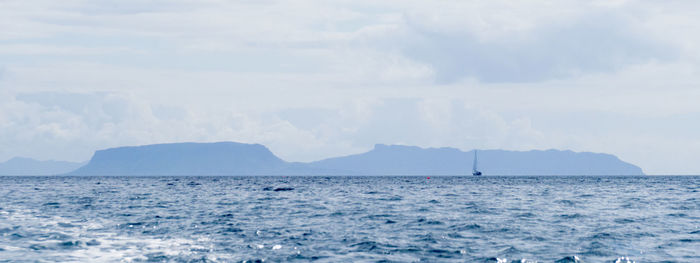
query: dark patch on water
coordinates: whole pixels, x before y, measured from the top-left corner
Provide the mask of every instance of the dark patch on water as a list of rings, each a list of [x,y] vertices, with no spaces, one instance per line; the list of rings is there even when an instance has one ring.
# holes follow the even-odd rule
[[[44,246],[39,244],[33,244],[29,246],[29,249],[37,251],[40,250],[45,250],[48,248]]]
[[[421,218],[417,220],[418,223],[428,225],[440,225],[444,224],[443,222],[436,220],[431,220],[423,218]]]
[[[684,213],[671,213],[669,214],[668,215],[668,216],[673,217],[688,217],[688,215]]]
[[[565,214],[558,216],[564,219],[576,219],[581,218],[584,216],[578,213],[574,213],[576,214]]]
[[[582,261],[576,256],[567,256],[565,257],[564,257],[555,261],[555,263],[578,263]]]
[[[533,213],[527,212],[525,213],[521,213],[516,215],[517,218],[534,218],[537,216]]]
[[[634,219],[626,218],[617,218],[619,219],[615,219],[614,222],[618,224],[626,224],[635,222],[635,220]]]
[[[69,249],[73,248],[78,247],[83,243],[79,241],[64,241],[64,242],[57,243],[59,247],[65,249]]]
[[[480,229],[482,228],[480,225],[476,224],[468,224],[464,225],[456,225],[449,227],[452,229],[459,231],[464,231]]]

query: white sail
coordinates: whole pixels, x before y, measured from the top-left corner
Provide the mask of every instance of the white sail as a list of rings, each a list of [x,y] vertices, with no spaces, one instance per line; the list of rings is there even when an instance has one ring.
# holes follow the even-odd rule
[[[479,170],[478,172],[477,165],[478,161],[477,156],[477,150],[474,150],[474,155],[473,168],[472,175],[477,176],[481,176],[482,174]]]

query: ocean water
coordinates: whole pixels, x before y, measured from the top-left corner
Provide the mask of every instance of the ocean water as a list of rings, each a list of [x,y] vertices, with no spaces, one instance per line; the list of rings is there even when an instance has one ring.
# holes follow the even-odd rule
[[[307,262],[683,262],[700,262],[700,177],[485,177],[300,177],[0,177],[0,262]]]

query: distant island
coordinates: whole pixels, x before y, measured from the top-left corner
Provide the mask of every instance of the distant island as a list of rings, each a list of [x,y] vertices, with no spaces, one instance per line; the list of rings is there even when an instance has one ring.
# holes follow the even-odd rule
[[[177,143],[113,148],[97,151],[87,164],[67,174],[72,175],[470,175],[474,151],[463,151],[453,148],[423,148],[411,146],[377,144],[373,149],[365,153],[326,159],[309,163],[287,162],[277,157],[265,146],[258,144],[248,144],[232,142],[219,142],[215,143]],[[632,164],[625,162],[610,154],[553,150],[512,151],[498,150],[479,150],[479,168],[487,175],[643,175],[642,169]]]
[[[75,170],[86,164],[84,163],[80,163],[60,161],[42,161],[21,157],[16,157],[0,164],[0,175],[51,175],[64,174]]]

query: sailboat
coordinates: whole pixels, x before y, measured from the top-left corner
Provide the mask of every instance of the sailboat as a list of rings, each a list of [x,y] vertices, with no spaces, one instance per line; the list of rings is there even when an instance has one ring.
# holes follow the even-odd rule
[[[477,168],[477,150],[474,150],[474,157],[473,166],[472,175],[475,176],[481,176],[482,174],[482,172],[478,171]]]

